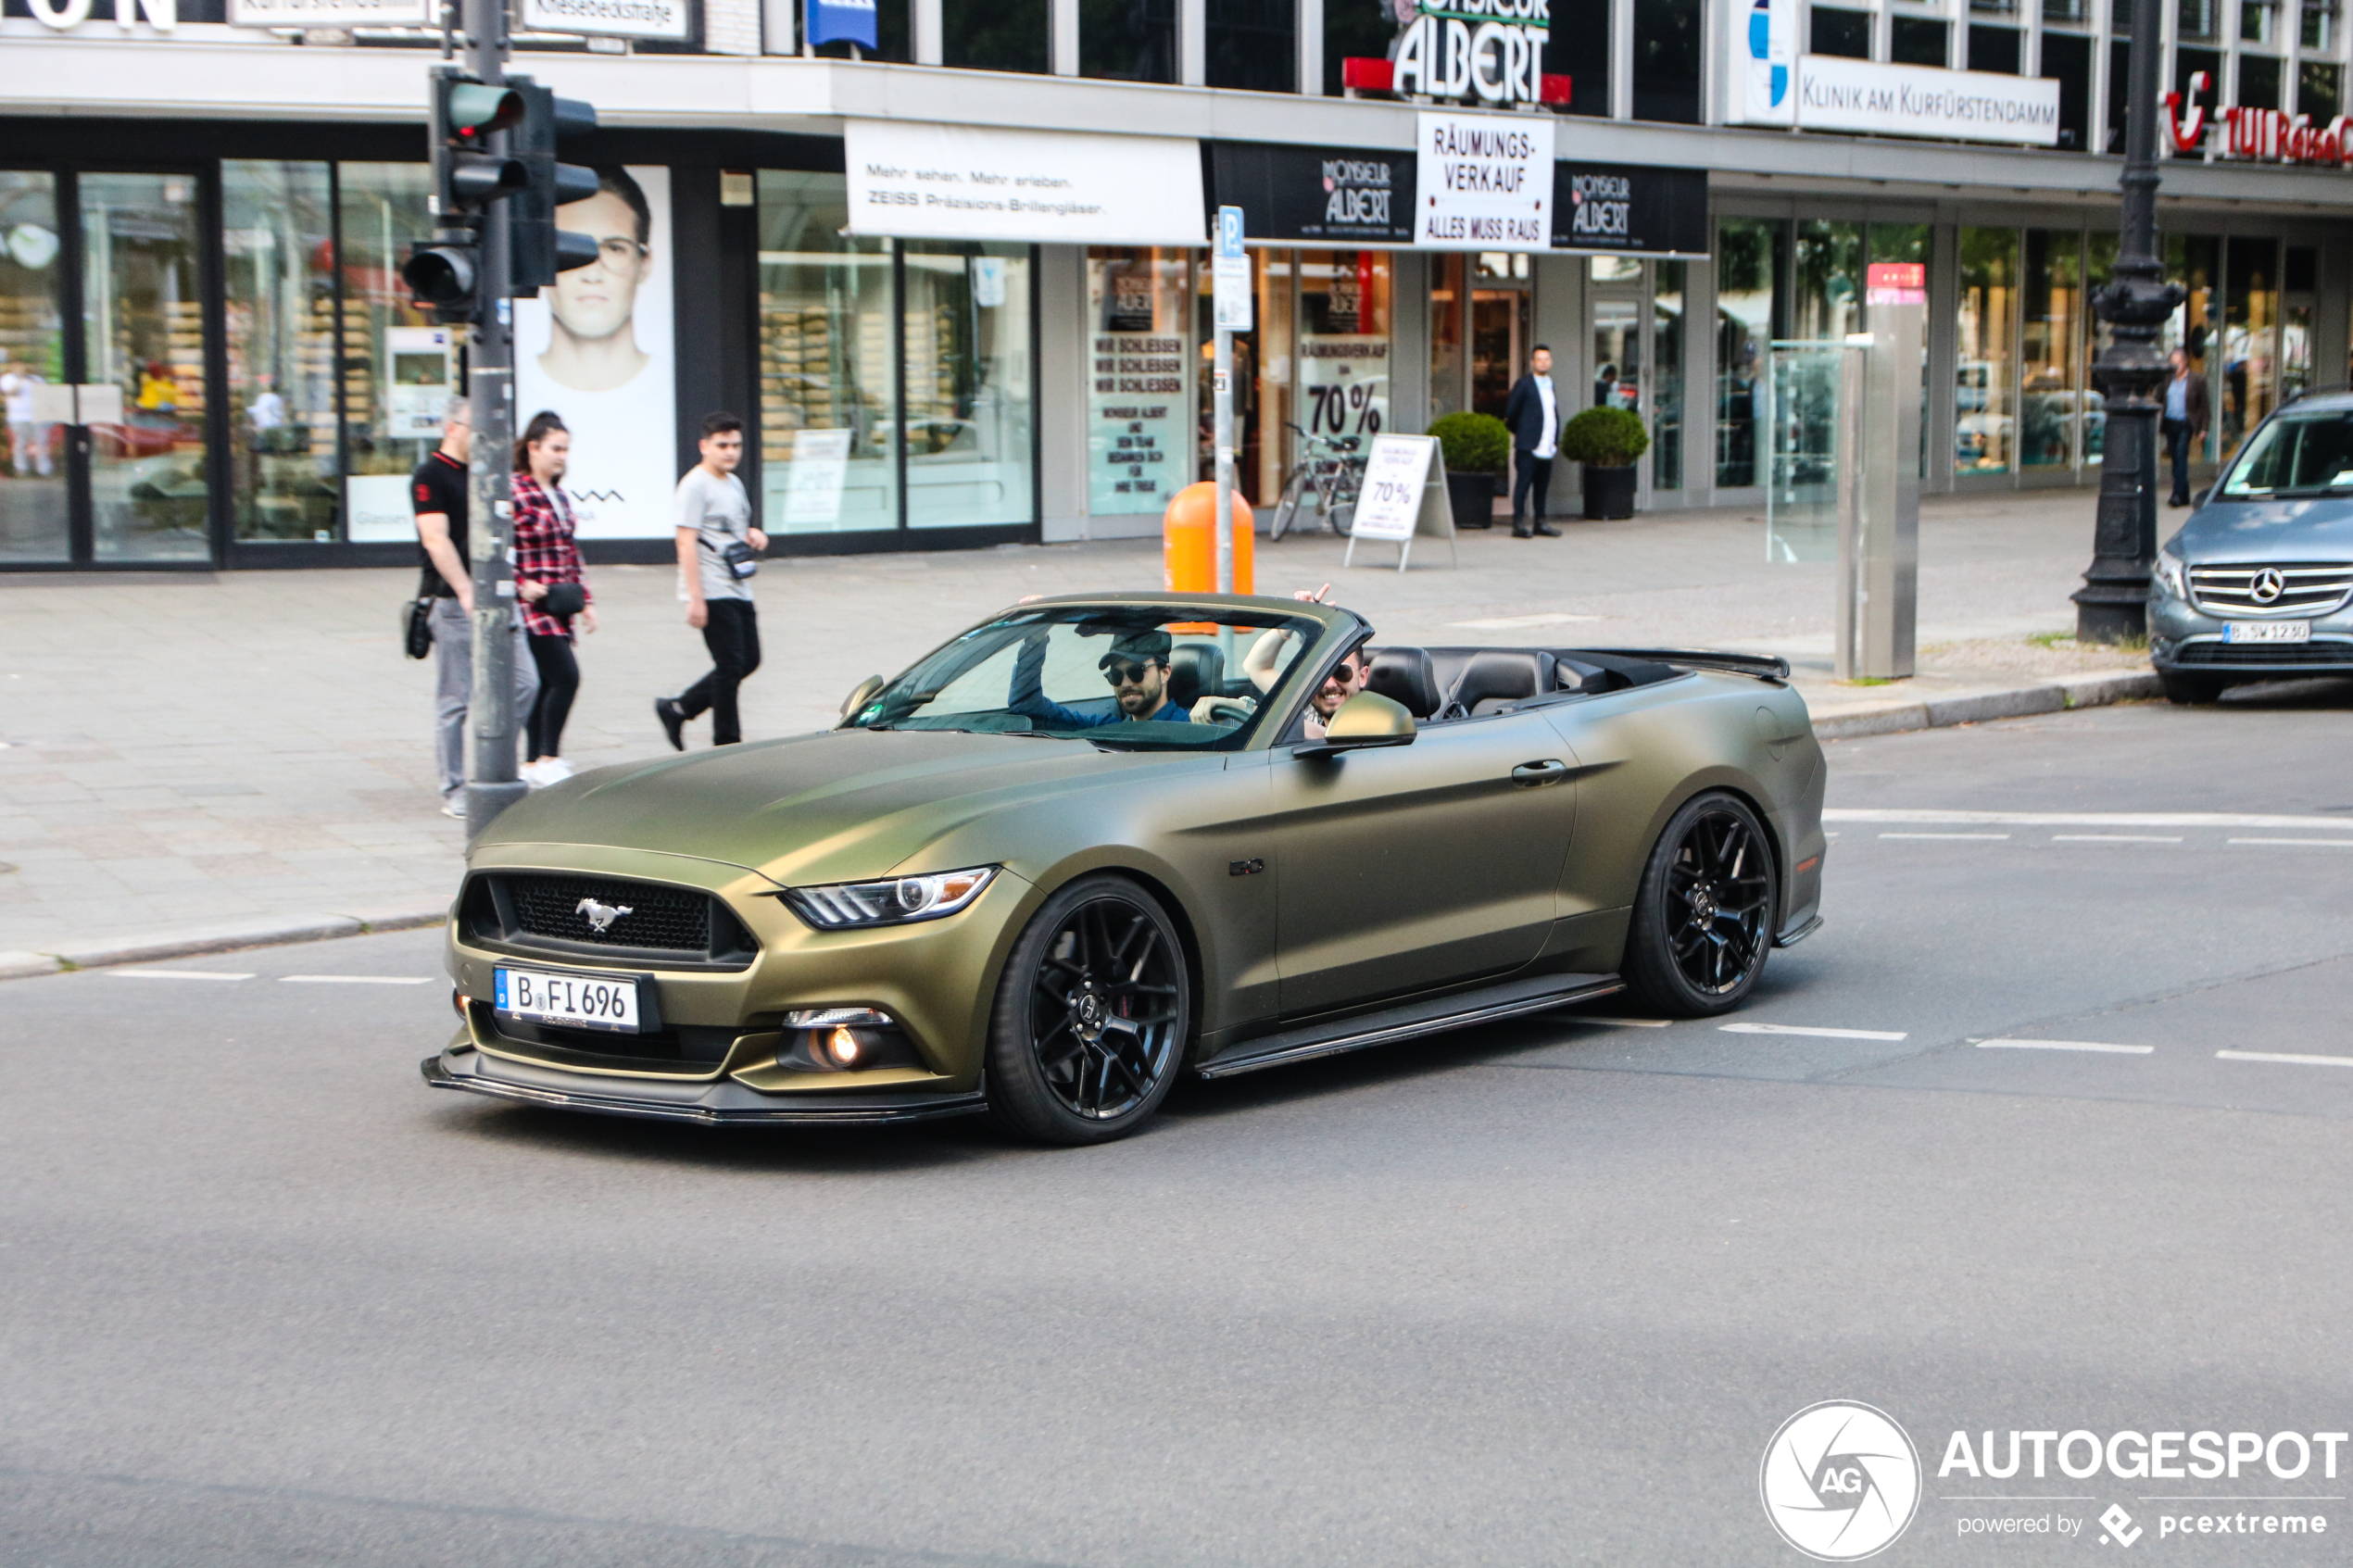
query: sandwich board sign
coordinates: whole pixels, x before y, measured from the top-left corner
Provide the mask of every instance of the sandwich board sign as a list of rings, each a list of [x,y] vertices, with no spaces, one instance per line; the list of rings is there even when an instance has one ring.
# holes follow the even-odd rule
[[[1352,565],[1354,548],[1360,541],[1393,542],[1402,546],[1398,570],[1406,570],[1415,537],[1442,537],[1449,545],[1450,559],[1454,558],[1454,537],[1444,462],[1438,439],[1425,435],[1383,434],[1374,437],[1359,495],[1343,566]]]

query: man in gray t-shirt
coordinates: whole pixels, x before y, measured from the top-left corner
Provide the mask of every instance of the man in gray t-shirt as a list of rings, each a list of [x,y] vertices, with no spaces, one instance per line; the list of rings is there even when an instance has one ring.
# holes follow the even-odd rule
[[[744,442],[741,420],[723,410],[705,417],[698,446],[701,460],[679,482],[673,514],[679,568],[679,596],[687,606],[686,623],[701,631],[714,668],[677,697],[656,698],[656,714],[673,747],[684,750],[683,725],[707,710],[713,713],[713,745],[736,744],[741,738],[737,701],[738,684],[760,666],[761,652],[749,577],[757,569],[756,558],[730,562],[729,549],[746,546],[752,558],[765,550],[767,536],[752,524],[749,497],[735,471],[742,458]]]

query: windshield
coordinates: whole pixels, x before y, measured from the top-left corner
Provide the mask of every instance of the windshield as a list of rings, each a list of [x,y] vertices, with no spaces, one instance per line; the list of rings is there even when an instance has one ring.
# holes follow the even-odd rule
[[[1245,745],[1263,715],[1263,700],[1294,661],[1327,632],[1315,619],[1190,605],[1042,607],[1013,612],[967,632],[894,681],[846,721],[866,728],[1039,734],[1127,749],[1232,750]]]
[[[2353,491],[2353,409],[2333,409],[2280,416],[2261,428],[2221,487],[2224,497],[2255,498]]]

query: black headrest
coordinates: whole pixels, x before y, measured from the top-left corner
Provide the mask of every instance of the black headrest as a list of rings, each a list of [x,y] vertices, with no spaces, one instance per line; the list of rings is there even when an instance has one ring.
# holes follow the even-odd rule
[[[1437,711],[1441,698],[1430,655],[1419,647],[1387,647],[1372,652],[1365,689],[1396,701],[1417,719],[1428,720]]]
[[[1167,684],[1168,699],[1189,709],[1201,696],[1223,695],[1225,670],[1222,652],[1214,644],[1189,643],[1176,645],[1169,653],[1170,673]]]
[[[1474,654],[1449,696],[1449,703],[1465,710],[1474,710],[1482,700],[1524,700],[1553,689],[1553,656],[1541,650],[1490,649]]]

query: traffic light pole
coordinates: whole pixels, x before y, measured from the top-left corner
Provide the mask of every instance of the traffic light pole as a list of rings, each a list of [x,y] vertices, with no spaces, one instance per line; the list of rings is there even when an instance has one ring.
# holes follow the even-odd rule
[[[513,617],[517,609],[512,565],[511,450],[514,439],[512,308],[505,282],[511,275],[509,203],[492,201],[481,220],[479,306],[470,329],[469,387],[473,431],[470,472],[470,538],[473,577],[473,650],[466,818],[470,839],[528,790],[517,774]],[[505,0],[464,0],[463,14],[471,70],[484,84],[502,84],[508,39]],[[510,133],[499,131],[493,149],[504,152]]]

